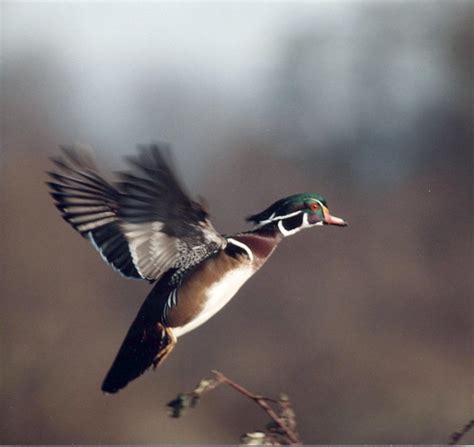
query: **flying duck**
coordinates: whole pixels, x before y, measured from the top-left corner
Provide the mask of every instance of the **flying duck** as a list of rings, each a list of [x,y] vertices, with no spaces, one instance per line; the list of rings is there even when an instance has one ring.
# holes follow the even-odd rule
[[[102,177],[90,152],[78,147],[62,147],[61,155],[51,158],[57,169],[48,173],[52,179],[48,184],[56,206],[65,220],[94,246],[105,262],[124,277],[146,280],[154,284],[131,326],[102,385],[103,392],[115,393],[142,374],[151,366],[157,367],[170,353],[180,337],[198,327],[223,308],[242,286],[266,262],[282,239],[304,229],[323,225],[346,226],[346,221],[330,214],[326,200],[317,193],[301,193],[280,199],[264,210],[247,218],[254,226],[252,230],[224,236],[215,230],[203,205],[192,200],[179,181],[172,166],[169,147],[162,145],[139,146],[139,155],[128,158],[129,170],[118,172],[118,180],[112,184]]]

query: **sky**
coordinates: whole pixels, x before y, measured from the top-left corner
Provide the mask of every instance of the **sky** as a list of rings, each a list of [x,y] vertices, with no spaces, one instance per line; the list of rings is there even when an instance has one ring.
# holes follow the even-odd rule
[[[394,172],[402,177],[421,144],[418,129],[419,117],[431,109],[451,107],[466,95],[466,81],[453,64],[453,37],[466,20],[469,5],[468,1],[399,3],[365,2],[254,3],[128,3],[104,2],[2,3],[2,54],[5,94],[32,96],[31,110],[44,118],[64,142],[75,141],[90,144],[104,153],[128,153],[137,143],[158,140],[173,142],[183,163],[194,164],[225,151],[227,142],[237,134],[271,141],[272,148],[284,157],[304,158],[310,152],[349,150],[357,156],[353,166],[361,176],[387,178]]]

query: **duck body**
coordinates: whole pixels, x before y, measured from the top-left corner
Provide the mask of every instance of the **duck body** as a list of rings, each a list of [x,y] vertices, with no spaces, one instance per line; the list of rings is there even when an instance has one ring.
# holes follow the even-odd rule
[[[175,336],[179,337],[201,325],[226,305],[242,286],[264,263],[265,263],[283,237],[279,234],[263,234],[248,232],[226,237],[227,244],[224,248],[193,268],[169,291],[169,280],[164,284],[160,281],[151,292],[150,296],[154,299],[163,300],[162,296],[168,295],[163,310],[160,314],[161,322],[172,329]]]
[[[227,304],[247,280],[253,276],[269,258],[282,239],[308,227],[319,225],[347,225],[343,220],[330,215],[323,197],[312,193],[298,194],[278,201],[265,210],[248,218],[256,227],[252,230],[229,235],[221,235],[213,228],[203,207],[190,199],[179,184],[162,147],[142,147],[140,157],[130,160],[135,170],[120,173],[121,181],[113,186],[102,178],[89,154],[75,148],[63,148],[63,157],[52,159],[62,172],[50,172],[54,181],[49,183],[52,195],[65,220],[91,242],[107,263],[124,276],[156,282],[137,314],[102,385],[103,392],[115,393],[148,369],[161,363],[173,349],[178,338],[203,324]]]

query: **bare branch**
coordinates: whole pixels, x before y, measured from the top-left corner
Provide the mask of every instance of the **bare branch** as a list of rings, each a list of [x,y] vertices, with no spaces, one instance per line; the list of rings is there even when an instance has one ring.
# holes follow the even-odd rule
[[[297,444],[301,444],[299,437],[296,432],[292,431],[294,430],[288,426],[284,422],[267,403],[268,398],[256,395],[252,393],[240,385],[234,382],[228,378],[218,371],[214,370],[212,372],[216,377],[218,381],[225,383],[239,392],[248,398],[252,400],[263,409],[286,435],[291,443]]]
[[[464,426],[460,432],[454,432],[450,437],[449,445],[454,445],[459,443],[459,442],[465,435],[469,431],[474,427],[474,419],[472,419]]]
[[[254,402],[269,415],[271,421],[267,426],[268,433],[260,432],[248,433],[242,437],[242,442],[248,445],[255,445],[270,444],[274,445],[287,444],[300,444],[302,443],[296,430],[296,417],[288,398],[285,394],[281,394],[278,400],[271,398],[255,394],[245,388],[227,377],[219,371],[212,371],[214,378],[202,379],[198,385],[193,391],[186,393],[180,393],[177,398],[167,404],[171,409],[171,417],[180,417],[186,409],[195,407],[203,394],[214,389],[223,383]],[[270,405],[276,406],[277,410]]]

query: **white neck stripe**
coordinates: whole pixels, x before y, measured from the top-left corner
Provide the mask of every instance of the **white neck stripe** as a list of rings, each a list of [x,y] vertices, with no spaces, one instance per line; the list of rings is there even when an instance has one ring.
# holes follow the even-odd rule
[[[278,227],[283,236],[286,237],[294,234],[305,228],[311,227],[311,223],[310,225],[308,219],[308,214],[304,212],[301,226],[295,228],[291,230],[288,230],[284,228],[283,221],[281,220],[278,221]]]
[[[278,227],[283,236],[286,237],[296,233],[301,228],[297,228],[292,230],[286,230],[283,225],[283,223],[280,219],[278,222]]]
[[[252,252],[249,247],[245,244],[232,238],[227,238],[227,241],[245,250],[248,256],[252,262],[254,261],[254,257]]]

